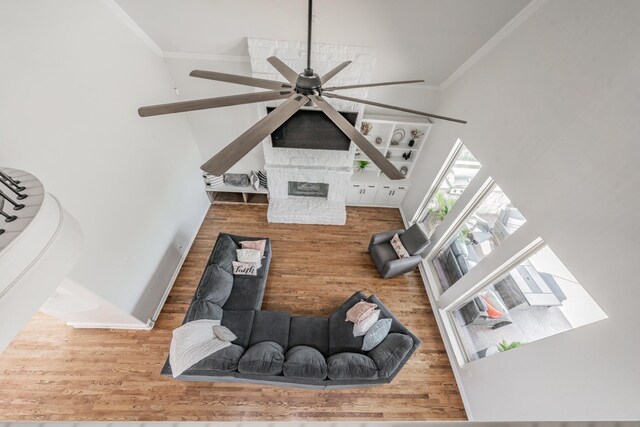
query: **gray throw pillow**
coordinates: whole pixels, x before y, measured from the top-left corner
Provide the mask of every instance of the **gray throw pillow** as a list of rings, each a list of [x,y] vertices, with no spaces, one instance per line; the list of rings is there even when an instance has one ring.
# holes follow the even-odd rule
[[[233,275],[218,265],[212,264],[207,267],[197,291],[197,298],[201,299],[223,306],[229,297],[233,286]]]
[[[379,320],[369,329],[364,338],[363,343],[362,350],[367,351],[371,350],[383,341],[389,332],[392,324],[392,319],[390,318]]]

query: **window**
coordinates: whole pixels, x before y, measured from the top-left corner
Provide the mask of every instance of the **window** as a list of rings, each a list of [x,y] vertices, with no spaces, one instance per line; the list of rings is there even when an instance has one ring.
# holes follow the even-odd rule
[[[437,227],[444,219],[455,203],[482,166],[465,146],[458,143],[454,149],[455,153],[441,177],[432,195],[421,212],[416,222],[423,223],[427,232],[428,236],[431,236]]]
[[[520,263],[482,290],[449,312],[467,361],[475,360],[505,351],[606,318],[605,314],[562,263],[547,245]]]
[[[468,214],[433,260],[443,290],[447,289],[455,283],[492,251],[505,239],[526,222],[525,218],[498,186],[493,184],[474,209]]]

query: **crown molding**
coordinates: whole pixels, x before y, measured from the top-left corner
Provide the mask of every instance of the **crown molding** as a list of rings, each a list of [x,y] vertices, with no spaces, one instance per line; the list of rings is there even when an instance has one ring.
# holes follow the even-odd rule
[[[548,0],[533,0],[517,14],[489,40],[482,46],[457,69],[442,83],[438,86],[441,90],[445,90],[481,59],[525,21]]]
[[[117,4],[115,0],[101,0],[109,9],[137,36],[157,55],[161,57],[163,56],[163,51],[125,11]]]

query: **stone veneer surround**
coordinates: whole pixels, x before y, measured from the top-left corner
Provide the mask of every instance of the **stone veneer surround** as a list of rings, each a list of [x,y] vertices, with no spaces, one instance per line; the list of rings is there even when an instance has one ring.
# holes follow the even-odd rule
[[[353,172],[355,145],[351,144],[349,151],[305,149],[274,148],[269,137],[263,144],[270,196],[268,214],[268,222],[345,225],[346,219],[346,207],[345,202]],[[349,60],[354,61],[339,74],[331,80],[331,84],[336,86],[369,82],[375,61],[375,50],[363,47],[312,43],[312,66],[318,75],[322,75],[344,61]],[[278,80],[283,80],[266,60],[270,56],[275,55],[293,69],[300,72],[305,68],[306,54],[306,43],[299,41],[286,41],[249,38],[248,45],[254,77]],[[288,181],[297,181],[330,184],[327,198],[296,196],[288,196]],[[362,112],[362,107],[357,104],[332,99],[328,100],[337,110]],[[367,94],[366,89],[344,91],[344,95],[365,98]],[[266,106],[261,104],[260,117],[266,116]]]

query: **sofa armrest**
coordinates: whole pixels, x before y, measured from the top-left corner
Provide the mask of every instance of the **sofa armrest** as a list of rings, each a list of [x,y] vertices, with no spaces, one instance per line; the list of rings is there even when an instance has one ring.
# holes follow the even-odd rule
[[[422,261],[422,257],[419,255],[414,255],[407,258],[401,258],[387,262],[384,267],[380,275],[384,278],[388,278],[392,277],[409,272],[416,268]]]
[[[401,235],[406,230],[402,229],[398,229],[394,230],[390,230],[374,234],[371,238],[368,250],[370,252],[373,245],[376,245],[381,243],[390,241],[395,234]]]

